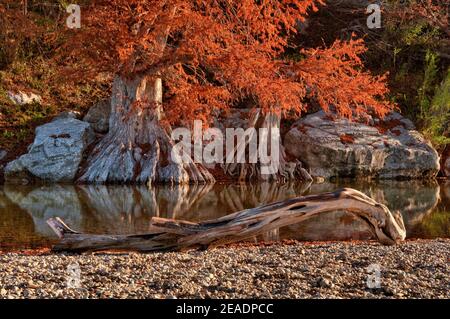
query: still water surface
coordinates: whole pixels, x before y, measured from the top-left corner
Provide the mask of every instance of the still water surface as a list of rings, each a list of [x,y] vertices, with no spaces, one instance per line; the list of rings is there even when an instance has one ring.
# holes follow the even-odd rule
[[[46,219],[53,217],[60,217],[71,227],[82,232],[121,234],[146,232],[152,216],[198,221],[216,218],[240,210],[297,196],[332,191],[344,187],[354,187],[386,205],[393,211],[398,209],[403,215],[409,238],[425,238],[450,237],[450,181],[426,183],[407,181],[394,181],[363,183],[351,181],[337,183],[307,184],[267,184],[205,185],[185,187],[166,187],[160,186],[150,189],[144,186],[71,186],[65,185],[43,186],[0,186],[0,249],[31,248],[49,244],[55,240],[53,232],[46,224]],[[321,215],[303,223],[284,228],[263,237],[268,240],[288,238],[302,240],[334,240],[367,239],[372,236],[364,223],[345,212],[337,212],[332,214]]]

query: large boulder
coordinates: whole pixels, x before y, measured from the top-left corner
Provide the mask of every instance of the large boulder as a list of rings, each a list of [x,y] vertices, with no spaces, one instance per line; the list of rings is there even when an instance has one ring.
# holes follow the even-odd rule
[[[109,128],[109,120],[111,111],[111,107],[110,100],[105,100],[93,105],[83,119],[86,122],[90,123],[95,132],[104,134],[108,132]]]
[[[85,149],[93,140],[94,134],[89,123],[70,118],[61,118],[36,128],[36,136],[34,142],[29,148],[28,153],[7,164],[5,171],[5,183],[19,183],[24,184],[36,181],[53,182],[72,182],[75,177]]]
[[[309,169],[312,176],[329,178],[334,177],[357,177],[387,179],[408,179],[433,177],[439,172],[439,157],[436,151],[414,127],[413,123],[396,112],[386,117],[383,121],[377,120],[372,121],[373,126],[340,118],[334,119],[321,110],[297,121],[286,135],[284,141],[287,152],[304,162]]]

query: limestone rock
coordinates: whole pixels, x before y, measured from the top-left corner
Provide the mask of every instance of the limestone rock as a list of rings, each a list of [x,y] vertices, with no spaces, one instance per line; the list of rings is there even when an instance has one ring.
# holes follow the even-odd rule
[[[81,117],[81,113],[77,111],[64,111],[66,112],[62,112],[56,116],[53,120],[54,121],[62,119],[66,119],[70,118],[74,119],[78,119]]]
[[[28,94],[21,91],[16,92],[18,93],[11,92],[13,91],[8,91],[7,94],[9,99],[14,103],[18,105],[23,105],[30,104],[36,102],[36,103],[40,103],[43,101],[42,100],[41,96],[31,93]]]
[[[111,105],[109,100],[105,100],[98,103],[91,107],[88,112],[85,116],[83,120],[86,122],[90,123],[95,132],[103,134],[108,132],[109,128],[109,119],[111,111]]]
[[[92,130],[89,124],[72,118],[59,119],[36,128],[36,136],[34,142],[29,148],[28,153],[9,163],[5,169],[5,183],[29,183],[34,181],[55,182],[72,182],[74,179],[82,158],[83,153],[87,146],[92,142],[94,135]]]
[[[439,157],[436,151],[413,126],[412,122],[395,113],[388,116],[382,121],[374,121],[376,127],[339,118],[334,120],[328,117],[325,112],[321,111],[310,115],[297,121],[286,135],[284,141],[285,149],[291,154],[306,164],[312,176],[319,176],[327,178],[336,177],[357,177],[387,179],[396,179],[401,178],[408,179],[434,177],[439,170]]]

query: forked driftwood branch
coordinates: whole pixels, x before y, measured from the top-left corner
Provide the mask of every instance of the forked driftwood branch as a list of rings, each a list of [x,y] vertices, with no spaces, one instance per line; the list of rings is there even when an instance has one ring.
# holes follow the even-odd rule
[[[375,201],[357,190],[346,188],[339,191],[295,198],[241,211],[216,219],[198,223],[154,217],[152,219],[149,232],[145,234],[125,235],[100,235],[79,233],[66,226],[63,221],[58,218],[50,218],[47,222],[60,238],[60,242],[52,248],[57,251],[92,251],[115,250],[153,251],[181,250],[196,248],[206,248],[236,242],[259,235],[284,226],[290,225],[304,221],[318,214],[342,210],[352,213],[367,222],[377,239],[384,244],[392,244],[404,239],[406,232],[402,217],[399,213],[392,214],[386,206]]]

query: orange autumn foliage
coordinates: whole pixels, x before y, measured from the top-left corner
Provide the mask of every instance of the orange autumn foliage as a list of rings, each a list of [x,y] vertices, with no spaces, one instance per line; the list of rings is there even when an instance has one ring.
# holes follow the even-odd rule
[[[198,118],[208,121],[212,111],[226,108],[249,97],[256,108],[281,114],[292,113],[299,114],[307,109],[307,99],[314,99],[325,110],[332,109],[347,117],[363,113],[374,113],[381,116],[395,107],[384,99],[387,89],[384,76],[374,76],[364,70],[360,55],[365,49],[362,40],[336,41],[331,47],[303,51],[304,58],[296,62],[288,59],[286,52],[291,35],[297,32],[298,23],[304,21],[310,10],[318,10],[318,6],[324,5],[323,0],[93,0],[87,5],[82,7],[82,26],[80,30],[67,30],[67,40],[59,49],[58,62],[62,65],[75,65],[79,77],[95,76],[100,72],[111,72],[128,77],[147,75],[163,78],[164,87],[164,110],[169,121]]]
[[[362,39],[352,40],[344,42],[338,40],[329,48],[309,50],[304,51],[307,58],[300,62],[292,65],[291,69],[295,71],[298,81],[304,83],[308,89],[308,95],[315,98],[321,107],[326,111],[331,107],[342,116],[350,118],[356,114],[360,114],[373,113],[379,116],[383,116],[394,106],[381,98],[389,92],[386,85],[386,76],[373,76],[367,71],[363,71],[363,63],[359,56],[366,51],[364,44]]]
[[[0,3],[0,68],[2,68],[3,64],[10,63],[14,58],[20,46],[26,41],[30,42],[30,40],[40,35],[43,28],[34,23],[24,13],[24,9],[23,4],[18,1],[8,0],[2,0]]]

